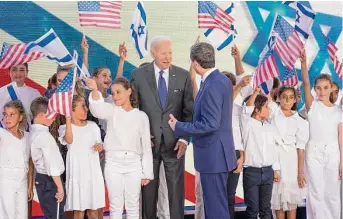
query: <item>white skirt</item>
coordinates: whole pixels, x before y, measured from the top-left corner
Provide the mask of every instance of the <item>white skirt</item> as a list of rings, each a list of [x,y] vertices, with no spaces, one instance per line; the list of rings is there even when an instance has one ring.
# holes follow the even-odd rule
[[[298,171],[298,164],[297,149],[293,146],[277,146],[276,149],[278,153],[280,165],[280,174],[281,180],[277,183],[274,182],[273,187],[271,204],[271,208],[275,210],[280,210],[287,211],[296,209],[298,205],[302,205],[306,196],[306,189],[299,188],[297,179]]]

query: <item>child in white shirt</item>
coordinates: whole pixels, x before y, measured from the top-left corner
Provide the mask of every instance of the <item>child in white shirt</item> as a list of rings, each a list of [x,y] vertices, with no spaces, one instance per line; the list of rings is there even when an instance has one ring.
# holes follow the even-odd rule
[[[31,127],[29,139],[29,144],[30,144],[32,160],[36,170],[35,185],[40,205],[46,218],[51,219],[56,219],[58,215],[60,219],[64,218],[64,188],[60,177],[65,169],[63,160],[56,142],[48,130],[54,119],[47,119],[48,99],[42,97],[38,97],[31,103],[31,111],[34,119],[34,123]],[[57,212],[58,206],[59,201],[59,212]]]
[[[149,121],[147,115],[136,108],[137,100],[134,96],[134,92],[128,80],[124,78],[118,78],[111,87],[114,104],[105,103],[101,94],[97,89],[95,81],[87,78],[86,85],[93,90],[89,98],[91,112],[96,118],[107,120],[107,134],[105,138],[104,147],[106,152],[105,165],[105,179],[109,194],[110,210],[110,219],[122,219],[122,212],[124,201],[128,219],[139,219],[139,198],[141,190],[141,186],[147,185],[153,178],[153,164],[151,144]]]
[[[66,124],[59,127],[59,141],[64,145],[68,145],[68,149],[66,163],[66,192],[67,196],[65,208],[66,211],[74,211],[74,218],[78,218],[83,219],[86,210],[89,218],[97,218],[97,211],[105,206],[105,189],[103,177],[100,166],[99,153],[102,149],[100,129],[97,124],[91,121],[87,121],[87,109],[85,101],[81,96],[74,95],[72,103],[72,118],[68,117],[66,119]]]
[[[3,116],[5,128],[0,128],[0,219],[27,219],[28,215],[28,201],[32,200],[33,196],[33,168],[32,161],[30,158],[30,150],[27,138],[28,138],[28,133],[24,131],[27,123],[24,105],[19,101],[17,100],[6,103],[3,110]]]
[[[341,212],[341,195],[342,163],[342,109],[338,106],[330,102],[330,94],[332,91],[332,83],[331,76],[326,74],[320,74],[314,81],[314,89],[317,99],[312,96],[306,61],[306,54],[304,50],[301,56],[301,68],[305,97],[305,106],[308,114],[309,130],[310,135],[306,150],[305,159],[306,170],[307,174],[308,194],[306,205],[307,215],[307,219],[335,219],[340,218]],[[299,180],[302,184],[306,183],[303,175]]]
[[[273,183],[273,179],[278,182],[280,178],[276,171],[280,169],[276,155],[275,142],[278,142],[278,136],[274,126],[267,121],[270,114],[270,110],[268,104],[268,97],[259,94],[261,89],[258,86],[248,100],[246,106],[243,107],[242,120],[242,136],[245,155],[243,174],[243,180],[244,198],[247,205],[246,214],[247,212],[247,219],[256,219],[259,214],[259,219],[269,219],[272,217],[271,206],[271,202]],[[271,101],[271,97],[269,97],[269,101]]]

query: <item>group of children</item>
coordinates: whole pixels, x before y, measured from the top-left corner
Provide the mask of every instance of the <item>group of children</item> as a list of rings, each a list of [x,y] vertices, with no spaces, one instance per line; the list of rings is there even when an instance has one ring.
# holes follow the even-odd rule
[[[90,90],[84,90],[81,83],[77,82],[72,103],[72,117],[59,116],[55,121],[46,117],[48,98],[36,97],[27,108],[24,102],[16,100],[6,103],[3,108],[3,128],[0,128],[0,218],[9,219],[26,219],[28,215],[27,204],[33,197],[33,182],[34,182],[41,207],[47,218],[64,218],[64,211],[73,213],[67,218],[83,218],[86,210],[89,218],[102,218],[102,209],[105,205],[105,180],[109,195],[110,211],[110,218],[114,219],[121,218],[124,204],[128,218],[139,218],[139,203],[141,187],[148,184],[154,177],[148,116],[137,108],[137,99],[133,88],[128,80],[120,77],[127,50],[124,45],[120,45],[121,68],[118,68],[117,79],[111,84],[110,71],[104,66],[95,70],[92,78],[84,81]],[[273,91],[277,99],[274,103],[272,94],[262,95],[259,87],[249,91],[247,88],[251,80],[250,76],[233,77],[227,74],[234,86],[234,94],[235,101],[233,113],[233,132],[238,161],[236,169],[228,176],[228,192],[230,215],[234,219],[234,198],[240,172],[243,171],[244,200],[247,205],[247,218],[270,219],[274,209],[278,219],[283,219],[287,210],[287,218],[296,219],[296,207],[306,198],[307,218],[314,219],[336,219],[340,218],[341,204],[340,190],[342,173],[342,117],[342,109],[330,102],[330,95],[333,91],[331,77],[323,73],[316,78],[314,85],[316,97],[312,96],[307,69],[305,52],[301,58],[302,73],[307,121],[295,111],[298,100],[297,90],[287,85]],[[55,77],[51,80],[56,87],[69,72],[69,68],[59,68]],[[29,69],[27,64],[11,67],[10,72],[22,68]],[[244,72],[241,63],[236,60],[236,72]],[[195,97],[197,93],[195,75],[191,68]],[[88,51],[88,44],[83,39],[82,46],[85,56]],[[235,59],[240,59],[238,50],[235,46],[232,53]],[[49,97],[54,91],[54,87],[45,93]],[[104,150],[106,156],[98,156]],[[106,92],[110,87],[111,95]],[[86,58],[85,65],[89,66]],[[64,158],[63,151],[67,151]],[[32,120],[32,125],[27,123]]]

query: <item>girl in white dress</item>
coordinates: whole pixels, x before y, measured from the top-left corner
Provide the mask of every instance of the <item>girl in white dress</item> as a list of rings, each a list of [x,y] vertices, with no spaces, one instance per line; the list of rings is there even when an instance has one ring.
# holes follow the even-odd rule
[[[27,140],[28,134],[25,129],[27,122],[24,106],[19,100],[6,103],[3,110],[3,115],[4,123],[6,128],[0,128],[0,219],[27,219],[28,215],[28,201],[31,201],[33,197],[33,164],[30,158],[30,147]]]
[[[66,118],[66,124],[59,127],[59,139],[61,143],[68,146],[68,149],[66,163],[66,192],[67,196],[65,208],[66,211],[74,211],[74,218],[83,219],[86,209],[89,218],[93,219],[98,218],[97,211],[105,206],[105,188],[99,160],[99,153],[103,148],[101,142],[100,130],[96,123],[86,120],[88,111],[84,99],[79,96],[74,96],[72,103],[72,118]]]
[[[280,104],[278,107],[273,101],[272,106],[272,114],[271,121],[275,128],[276,128],[281,139],[280,144],[276,144],[277,156],[279,160],[280,168],[278,172],[281,178],[279,182],[274,182],[271,205],[272,209],[276,210],[276,215],[277,219],[285,219],[285,211],[287,211],[287,219],[296,219],[296,213],[297,205],[303,204],[305,196],[303,189],[299,187],[297,179],[298,174],[304,174],[303,163],[303,159],[298,171],[298,163],[297,150],[304,150],[308,139],[308,123],[296,113],[296,91],[293,87],[286,86],[282,86],[279,90],[277,97]]]
[[[320,74],[314,81],[314,88],[317,98],[312,97],[306,62],[306,55],[305,50],[301,56],[301,66],[304,90],[305,94],[305,106],[308,113],[309,131],[310,135],[305,154],[305,161],[307,176],[306,182],[308,185],[308,193],[306,210],[308,219],[336,219],[340,218],[341,210],[341,192],[340,188],[342,175],[342,141],[338,139],[342,136],[342,110],[339,106],[335,105],[330,102],[330,94],[332,90],[332,83],[331,76],[326,74]],[[300,184],[304,184],[305,180],[304,176],[299,177]]]
[[[106,152],[105,165],[105,178],[109,194],[110,210],[110,219],[121,219],[124,203],[128,219],[139,219],[139,200],[141,189],[141,185],[146,186],[153,178],[153,164],[150,134],[149,120],[146,114],[135,107],[137,102],[133,91],[129,81],[124,78],[118,78],[111,87],[114,104],[105,103],[101,94],[97,89],[96,82],[91,79],[86,79],[87,86],[93,90],[89,98],[91,111],[94,116],[100,119],[105,119],[107,122],[107,134],[105,138],[104,147]]]

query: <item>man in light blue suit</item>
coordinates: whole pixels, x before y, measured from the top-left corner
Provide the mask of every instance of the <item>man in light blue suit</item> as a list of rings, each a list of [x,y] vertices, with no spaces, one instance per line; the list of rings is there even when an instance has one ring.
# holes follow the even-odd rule
[[[203,194],[205,214],[206,219],[229,219],[227,188],[228,173],[236,167],[236,158],[232,133],[232,118],[233,88],[230,80],[215,68],[215,50],[210,44],[202,42],[192,46],[190,56],[194,70],[202,77],[201,85],[194,104],[193,111],[193,122],[178,122],[173,115],[170,115],[169,124],[174,131],[176,136],[193,136],[195,169],[200,173],[201,183],[203,190]]]

